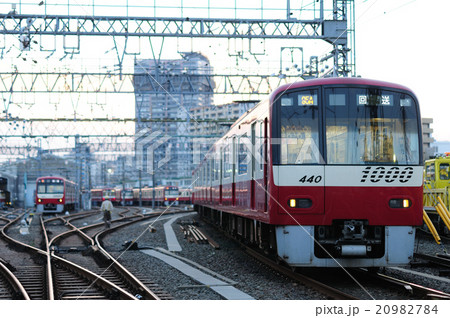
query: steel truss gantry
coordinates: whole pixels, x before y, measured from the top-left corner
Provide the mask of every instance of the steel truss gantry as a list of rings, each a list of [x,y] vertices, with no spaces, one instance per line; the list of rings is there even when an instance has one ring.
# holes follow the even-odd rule
[[[158,81],[151,74],[145,73],[138,74],[130,73],[116,74],[109,72],[88,73],[74,72],[24,72],[10,73],[0,72],[0,93],[125,93],[132,94],[138,92],[142,94],[156,94],[160,93],[183,94],[202,94],[265,95],[278,86],[285,83],[300,79],[300,75],[278,75],[273,74],[245,75],[217,74],[213,75],[203,74],[181,74],[173,75],[165,73],[158,74]],[[135,82],[136,78],[148,84],[138,88]],[[194,82],[201,82],[206,84],[200,90],[197,86],[189,84]]]
[[[318,14],[316,18],[308,20],[301,20],[293,18],[279,19],[236,19],[184,17],[179,18],[169,17],[98,16],[92,15],[79,16],[46,14],[44,15],[22,14],[12,11],[7,14],[0,14],[0,26],[1,34],[8,35],[16,35],[25,41],[28,50],[32,36],[50,36],[75,37],[79,46],[71,47],[72,52],[80,50],[80,37],[91,36],[106,36],[113,37],[117,53],[119,70],[118,74],[122,76],[122,67],[123,59],[127,52],[127,39],[131,37],[144,37],[153,38],[158,37],[197,38],[254,39],[280,39],[284,41],[307,39],[323,40],[331,44],[333,48],[330,53],[317,61],[323,63],[329,60],[333,60],[332,76],[346,76],[355,74],[354,27],[354,0],[320,0],[319,5],[315,10]],[[125,38],[125,42],[119,47],[114,40],[119,37]],[[333,12],[331,17],[324,17],[327,10]],[[307,77],[320,75],[309,73],[302,74]],[[3,80],[7,80],[8,74],[0,74]],[[267,76],[261,75],[254,75],[260,78],[259,82]],[[220,75],[231,79],[233,75]],[[234,91],[225,91],[224,93],[234,94]],[[333,4],[326,7],[325,2]],[[250,75],[240,74],[242,78]],[[49,86],[51,93],[54,86]],[[84,75],[95,75],[90,72]]]
[[[5,34],[29,35],[38,34],[44,35],[105,36],[138,36],[147,37],[151,36],[170,37],[247,38],[261,38],[284,39],[288,38],[299,39],[320,39],[333,41],[339,38],[339,34],[332,32],[324,32],[324,25],[337,22],[321,20],[301,21],[295,19],[277,20],[255,19],[245,19],[178,18],[110,16],[84,16],[50,15],[0,14],[0,27]],[[23,28],[27,28],[26,33]]]
[[[355,64],[354,21],[354,0],[320,0],[314,3],[313,19],[290,18],[289,1],[285,19],[264,19],[177,17],[149,17],[90,15],[33,14],[13,11],[7,14],[0,14],[0,34],[4,37],[16,37],[20,39],[21,50],[38,50],[39,45],[33,44],[33,37],[44,36],[59,37],[75,39],[74,46],[63,47],[65,54],[77,54],[83,49],[80,45],[80,38],[90,36],[109,37],[113,39],[119,68],[110,72],[74,71],[48,71],[24,72],[20,69],[0,72],[0,92],[3,96],[6,114],[12,99],[7,95],[31,93],[60,93],[100,94],[105,93],[168,94],[236,94],[252,96],[253,99],[269,92],[281,84],[301,79],[320,76],[347,76],[356,74]],[[157,81],[148,74],[136,74],[124,71],[123,64],[124,58],[137,56],[128,53],[128,43],[130,38],[150,38],[233,39],[245,39],[250,41],[254,39],[287,41],[292,48],[300,47],[297,40],[321,40],[330,44],[332,48],[326,55],[310,57],[310,68],[295,74],[284,74],[280,68],[280,74],[244,74],[240,73],[226,74],[181,74],[159,73]],[[113,143],[99,143],[91,151],[124,153],[128,151],[130,137],[126,134],[104,133],[96,133],[81,134],[87,138],[124,138],[126,145],[124,149]],[[59,124],[55,123],[49,134],[29,133],[21,134],[2,134],[3,139],[20,137],[26,139],[45,138],[61,136],[79,138],[77,133],[57,133]],[[147,85],[135,87],[136,76],[143,77]],[[320,65],[332,66],[328,71],[319,73]],[[43,122],[38,120],[28,120],[35,128]],[[205,83],[199,88],[188,84],[194,82]],[[1,56],[9,49],[2,47],[0,39]],[[155,61],[161,60],[161,55],[153,54]],[[11,153],[17,153],[18,149],[12,149]],[[23,146],[24,151],[32,148]],[[124,41],[117,45],[119,38]]]

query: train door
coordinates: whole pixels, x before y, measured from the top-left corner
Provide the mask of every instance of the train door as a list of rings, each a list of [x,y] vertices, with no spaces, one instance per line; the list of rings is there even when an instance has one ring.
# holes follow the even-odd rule
[[[253,210],[255,209],[256,197],[256,190],[255,173],[256,159],[255,161],[256,148],[255,143],[256,145],[256,122],[251,125],[251,180],[251,188],[250,193],[251,209]]]
[[[268,211],[268,141],[267,134],[268,122],[267,118],[265,118],[264,123],[261,123],[262,127],[261,131],[262,143],[261,148],[262,146],[262,153],[261,158],[262,162],[261,165],[263,170],[264,194],[264,211]]]
[[[219,152],[220,156],[219,161],[219,198],[219,204],[222,204],[222,200],[223,184],[223,147],[220,147]]]

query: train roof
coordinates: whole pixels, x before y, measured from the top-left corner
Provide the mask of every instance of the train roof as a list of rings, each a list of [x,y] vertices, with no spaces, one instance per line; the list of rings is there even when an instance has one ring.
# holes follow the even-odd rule
[[[37,181],[40,180],[51,179],[55,179],[62,180],[66,182],[74,182],[72,181],[60,176],[42,176],[44,177],[39,177],[36,179]]]
[[[389,82],[363,78],[355,77],[332,77],[330,78],[321,78],[295,82],[282,85],[273,91],[270,96],[272,98],[277,95],[281,92],[289,89],[296,88],[300,88],[313,86],[330,85],[371,85],[384,87],[396,89],[405,90],[412,92],[412,90],[407,87],[402,85]]]

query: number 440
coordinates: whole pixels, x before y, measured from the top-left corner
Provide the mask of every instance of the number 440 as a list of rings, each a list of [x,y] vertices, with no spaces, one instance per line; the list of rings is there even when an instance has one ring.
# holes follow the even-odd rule
[[[299,179],[300,184],[301,183],[320,183],[322,179],[322,176],[313,176],[315,175],[310,176],[306,175]]]

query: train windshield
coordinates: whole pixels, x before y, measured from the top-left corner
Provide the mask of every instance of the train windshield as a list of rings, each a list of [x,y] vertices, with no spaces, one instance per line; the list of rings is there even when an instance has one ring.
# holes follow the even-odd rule
[[[307,89],[296,91],[284,92],[277,100],[277,106],[274,114],[275,118],[274,135],[273,152],[274,164],[292,165],[301,164],[343,164],[350,165],[385,164],[419,164],[421,147],[419,143],[419,126],[417,106],[413,98],[407,94],[399,91],[384,90],[378,87],[360,88],[336,88],[324,88],[322,98],[319,89]]]
[[[441,163],[439,166],[439,170],[440,180],[450,180],[450,167],[449,163]]]
[[[280,100],[281,106],[281,141],[280,145],[281,151],[281,164],[315,164],[323,161],[319,150],[319,114],[318,91],[314,89],[298,92],[288,93],[283,95]]]
[[[172,188],[166,188],[165,193],[166,196],[177,196],[179,195],[179,191],[178,188],[174,188],[174,187]]]
[[[115,190],[103,190],[103,196],[105,199],[114,198],[115,198]]]
[[[63,180],[55,179],[40,179],[37,185],[37,193],[42,194],[50,193],[53,194],[63,194],[64,192],[64,185]]]
[[[327,88],[325,92],[325,105],[326,155],[328,164],[419,164],[420,156],[418,117],[416,105],[413,98],[406,94],[374,88]]]

